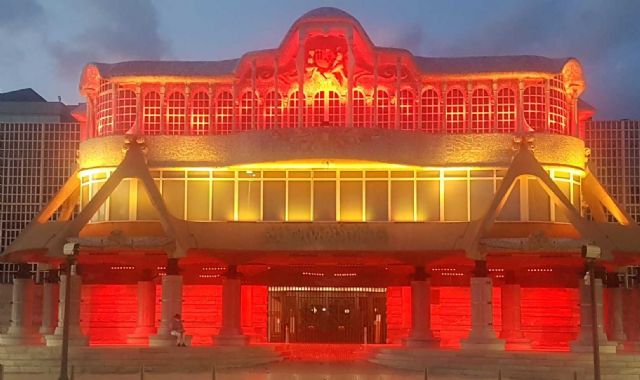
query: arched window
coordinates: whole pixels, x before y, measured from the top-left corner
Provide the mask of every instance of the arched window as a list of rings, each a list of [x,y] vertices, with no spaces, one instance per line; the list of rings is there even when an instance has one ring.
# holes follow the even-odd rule
[[[191,116],[191,130],[192,134],[200,135],[209,133],[210,121],[210,102],[208,92],[200,91],[193,95],[192,99]]]
[[[113,100],[112,83],[101,79],[96,113],[96,120],[97,134],[98,136],[111,135],[113,132]]]
[[[360,90],[354,90],[352,100],[352,114],[353,126],[357,128],[366,128],[371,127],[371,119],[370,121],[371,114],[370,109],[367,104],[365,96]]]
[[[299,95],[299,91],[293,91],[289,96],[287,111],[287,123],[286,123],[289,128],[298,128],[299,120],[299,111],[301,106],[300,101]]]
[[[327,102],[326,109],[328,113],[325,119],[328,120],[329,125],[333,127],[340,127],[345,125],[345,108],[341,102],[340,97],[338,93],[334,91],[327,91]]]
[[[499,90],[497,96],[497,132],[502,133],[513,133],[516,129],[516,99],[515,92],[511,89],[506,87]]]
[[[143,102],[143,107],[142,111],[143,115],[142,126],[142,133],[146,135],[156,135],[161,133],[161,98],[159,92],[152,91],[145,94]]]
[[[465,98],[463,93],[460,89],[455,88],[448,90],[446,97],[446,133],[464,133],[466,128],[466,115]]]
[[[478,88],[473,91],[471,101],[471,130],[475,133],[487,133],[491,132],[492,126],[491,99],[488,91],[482,88]]]
[[[228,91],[224,91],[219,93],[216,99],[215,110],[216,119],[215,117],[216,128],[215,130],[216,134],[226,134],[231,133],[232,129],[233,117],[233,95]]]
[[[124,134],[130,130],[134,125],[137,115],[136,94],[133,90],[118,88],[116,119],[114,134]]]
[[[567,133],[566,125],[567,127],[568,112],[567,103],[565,95],[562,77],[556,77],[550,80],[549,107],[549,132],[552,133],[563,134]]]
[[[441,123],[440,96],[436,90],[432,88],[428,88],[422,92],[421,100],[422,114],[422,128],[425,132],[432,133],[438,133],[441,129]]]
[[[399,122],[401,130],[414,130],[415,128],[416,111],[415,106],[415,97],[413,91],[405,89],[400,92],[399,102],[400,114]]]
[[[545,106],[545,100],[544,87],[540,85],[533,85],[525,88],[523,95],[523,108],[524,118],[530,131],[544,131],[546,123]]]
[[[251,130],[253,128],[253,124],[254,106],[257,102],[254,93],[250,91],[244,93],[240,99],[239,112],[239,129],[243,131]]]
[[[324,125],[325,107],[325,91],[318,91],[314,96],[312,105],[308,108],[308,114],[309,126],[315,127]]]
[[[265,98],[264,113],[264,123],[263,125],[265,129],[270,129],[278,127],[281,127],[282,103],[281,95],[278,92],[272,91],[267,94]]]
[[[174,92],[167,98],[166,121],[166,133],[171,135],[180,134],[184,134],[186,129],[186,102],[184,94],[180,92]]]
[[[377,93],[376,103],[377,117],[377,125],[379,128],[383,128],[387,129],[392,128],[394,124],[393,111],[389,94],[384,90],[378,90]]]

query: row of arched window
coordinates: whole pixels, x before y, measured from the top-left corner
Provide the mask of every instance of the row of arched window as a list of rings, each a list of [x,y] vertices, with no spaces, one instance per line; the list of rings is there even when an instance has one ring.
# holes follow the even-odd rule
[[[137,96],[134,90],[119,87],[116,95],[117,110],[112,115],[113,93],[105,86],[98,96],[96,107],[96,132],[97,136],[126,133],[139,123],[137,127],[142,134],[150,135],[159,134],[227,134],[235,130],[244,131],[259,129],[313,127],[345,127],[347,120],[346,100],[335,91],[321,90],[310,99],[303,99],[297,90],[285,96],[275,91],[267,92],[262,98],[250,91],[242,93],[236,103],[231,91],[221,91],[211,97],[208,91],[197,91],[188,96],[178,90],[166,94],[163,107],[161,94],[157,91],[144,91],[141,96],[140,118],[138,118]],[[369,97],[358,89],[354,89],[352,96],[351,122],[353,127],[360,128],[376,127],[386,129],[419,130],[430,133],[510,133],[516,131],[518,110],[516,91],[509,87],[500,88],[494,97],[488,89],[480,87],[473,90],[468,97],[461,88],[450,88],[443,97],[436,88],[428,87],[418,97],[412,89],[402,89],[395,99],[385,89],[379,89]],[[522,111],[527,130],[567,134],[568,111],[565,96],[560,87],[552,86],[548,94],[543,85],[531,85],[524,89]]]

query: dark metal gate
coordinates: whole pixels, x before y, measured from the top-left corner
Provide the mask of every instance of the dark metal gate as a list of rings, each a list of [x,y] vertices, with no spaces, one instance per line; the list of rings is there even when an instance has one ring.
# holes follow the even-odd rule
[[[378,344],[386,342],[386,288],[350,287],[269,287],[269,308],[268,337],[270,342],[357,343],[371,343]]]

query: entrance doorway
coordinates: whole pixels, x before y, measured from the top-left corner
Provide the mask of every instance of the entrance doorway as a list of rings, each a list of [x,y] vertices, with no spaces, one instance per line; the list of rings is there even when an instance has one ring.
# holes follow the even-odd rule
[[[365,343],[380,344],[386,342],[386,288],[337,287],[269,287],[268,320],[268,341],[275,342],[337,343]]]

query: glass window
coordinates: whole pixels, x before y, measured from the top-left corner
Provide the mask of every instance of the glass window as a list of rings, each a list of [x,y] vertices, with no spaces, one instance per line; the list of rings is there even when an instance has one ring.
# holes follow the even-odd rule
[[[184,219],[185,204],[185,184],[183,180],[164,180],[162,188],[162,197],[170,214],[179,219]]]
[[[358,90],[354,90],[353,93],[352,103],[353,115],[353,126],[357,128],[364,128],[371,127],[371,119],[370,121],[371,113],[370,108],[367,104],[365,96],[362,92]]]
[[[391,217],[391,221],[413,221],[414,201],[414,181],[391,181],[391,195],[390,199]]]
[[[187,181],[187,219],[189,220],[202,221],[209,220],[209,181],[202,180],[200,181]]]
[[[298,128],[299,117],[300,101],[299,97],[300,95],[299,91],[295,91],[290,94],[288,103],[287,112],[287,121],[286,125],[290,128]]]
[[[313,185],[314,208],[313,217],[315,221],[336,221],[336,182],[332,181],[315,181]]]
[[[365,181],[366,193],[366,221],[388,221],[388,181]]]
[[[446,180],[444,183],[444,221],[468,221],[467,211],[468,206],[467,195],[467,180]]]
[[[215,121],[216,125],[216,130],[215,128],[217,134],[226,134],[230,133],[232,129],[233,117],[233,95],[228,91],[223,91],[217,96],[216,103],[216,108],[215,113],[216,117]]]
[[[238,181],[238,220],[243,221],[255,221],[260,220],[261,186],[259,181]]]
[[[517,179],[514,184],[512,190],[497,219],[503,221],[521,221],[520,206],[520,181],[521,180]],[[497,181],[497,190],[500,186],[502,181],[501,179]]]
[[[210,104],[208,92],[200,91],[193,95],[191,113],[191,130],[192,134],[201,135],[209,133],[210,117]]]
[[[118,90],[116,119],[115,130],[115,134],[124,134],[132,128],[136,120],[137,114],[137,99],[135,91],[119,88]]]
[[[104,221],[106,217],[106,202],[101,205],[97,211],[93,216],[91,220],[95,222],[100,221]],[[94,182],[92,185],[92,191],[91,198],[93,199],[99,191],[105,182],[101,181],[99,182]]]
[[[265,129],[270,129],[278,127],[281,127],[282,107],[282,99],[279,93],[274,91],[270,91],[265,98],[264,113],[264,120],[263,125]]]
[[[513,133],[516,129],[516,101],[515,92],[509,88],[503,88],[498,91],[497,98],[497,132],[504,133]]]
[[[308,118],[309,126],[316,127],[324,125],[325,119],[325,91],[318,91],[313,98],[313,102],[308,111]]]
[[[212,220],[219,221],[234,221],[234,181],[215,181],[214,179],[212,186]]]
[[[389,94],[383,90],[378,90],[377,93],[376,103],[377,117],[377,127],[382,128],[389,129],[394,127],[394,115],[393,108]]]
[[[167,98],[166,117],[166,133],[171,135],[176,134],[184,134],[186,130],[186,100],[184,94],[180,92],[174,92]]]
[[[161,98],[158,92],[153,91],[146,94],[144,98],[143,109],[143,118],[142,133],[148,135],[160,134],[161,130]]]
[[[81,188],[81,209],[84,209],[90,200],[90,188],[89,184],[83,184]]]
[[[244,93],[241,98],[240,102],[239,113],[239,129],[243,131],[250,130],[253,128],[253,119],[255,104],[257,103],[255,97],[251,91]]]
[[[109,205],[109,219],[112,220],[129,220],[129,218],[130,181],[127,179],[121,181],[110,196]]]
[[[558,186],[564,195],[570,200],[571,198],[571,184],[566,181],[555,181]],[[555,210],[555,222],[563,222],[568,223],[569,219],[566,213],[562,211],[562,210],[559,206],[554,204]]]
[[[471,220],[477,220],[484,216],[492,201],[494,196],[494,185],[493,180],[487,180],[473,179],[470,183],[470,196],[471,206],[470,210],[471,216]]]
[[[327,109],[328,113],[327,118],[330,126],[335,127],[343,127],[345,124],[345,120],[346,112],[345,105],[342,104],[340,97],[338,93],[334,91],[327,91]]]
[[[405,130],[414,130],[415,128],[416,109],[415,108],[415,96],[412,90],[405,89],[400,92],[399,102],[400,114],[400,129]]]
[[[363,217],[362,210],[363,212],[363,196],[362,181],[340,181],[340,221],[362,221]]]
[[[466,129],[466,116],[465,97],[463,92],[460,89],[454,88],[447,91],[446,102],[446,133],[464,133]]]
[[[473,133],[487,133],[491,131],[492,127],[491,99],[488,91],[482,88],[478,88],[473,91],[471,101],[471,128]]]
[[[536,179],[528,179],[528,197],[529,221],[550,221],[551,217],[550,212],[550,198],[539,181]]]
[[[428,181],[418,181],[416,187],[417,192],[416,197],[417,202],[416,206],[417,212],[417,221],[440,221],[440,182],[436,180],[430,180]]]
[[[529,128],[529,131],[543,131],[546,125],[545,108],[545,93],[543,85],[533,85],[525,88],[523,95],[523,111],[525,120]]]
[[[150,198],[146,189],[142,181],[138,180],[137,183],[137,220],[159,220],[158,214],[156,210],[151,203]],[[153,181],[157,189],[159,187],[159,183],[157,181]]]
[[[290,181],[289,183],[288,198],[288,221],[311,221],[311,181]],[[335,202],[334,200],[333,208],[335,214]]]
[[[441,120],[440,97],[437,91],[431,87],[422,92],[421,100],[422,114],[422,128],[425,132],[434,133],[441,131]]]
[[[285,221],[285,191],[286,183],[283,181],[265,181],[263,185],[264,196],[263,201],[263,221]]]

